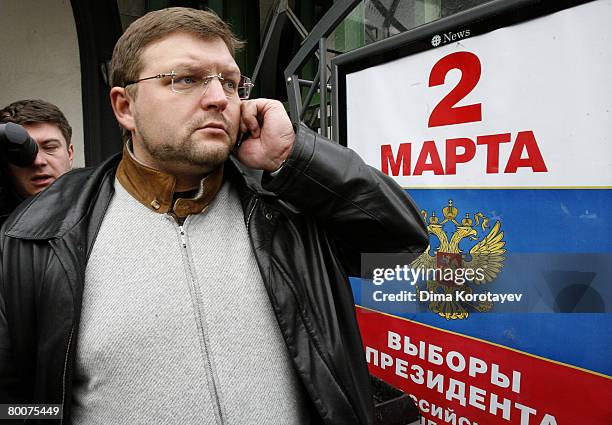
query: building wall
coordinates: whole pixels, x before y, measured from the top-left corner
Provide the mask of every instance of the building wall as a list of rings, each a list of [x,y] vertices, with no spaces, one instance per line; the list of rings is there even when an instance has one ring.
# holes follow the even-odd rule
[[[70,0],[1,0],[0,26],[2,33],[0,40],[0,108],[14,101],[29,98],[40,98],[57,105],[64,113],[73,129],[72,141],[75,147],[75,167],[84,166],[83,123],[80,62],[77,36]]]

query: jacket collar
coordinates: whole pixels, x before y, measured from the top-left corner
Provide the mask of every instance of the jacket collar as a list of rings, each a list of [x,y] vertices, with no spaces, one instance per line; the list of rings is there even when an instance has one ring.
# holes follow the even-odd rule
[[[123,155],[119,153],[114,155],[95,168],[89,167],[73,170],[60,177],[44,191],[23,202],[7,220],[3,228],[7,236],[21,239],[42,240],[61,238],[82,220],[91,217],[93,207],[98,207],[105,211],[114,192],[114,180],[116,169]],[[235,182],[239,192],[243,209],[246,209],[253,195],[257,196],[276,197],[274,193],[267,191],[261,187],[262,171],[249,169],[232,156],[224,163],[224,171],[226,178]]]
[[[147,166],[136,159],[130,149],[129,141],[124,146],[122,159],[117,168],[116,177],[125,189],[137,200],[152,211],[159,213],[171,213],[181,217],[202,212],[214,198],[220,189],[223,178],[223,164],[201,180],[196,195],[191,198],[174,198],[176,180],[174,176]]]

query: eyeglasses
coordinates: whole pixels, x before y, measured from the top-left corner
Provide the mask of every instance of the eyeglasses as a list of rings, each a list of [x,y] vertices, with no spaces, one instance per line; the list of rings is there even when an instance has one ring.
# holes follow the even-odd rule
[[[237,97],[243,101],[249,98],[251,90],[254,86],[249,77],[240,75],[239,78],[222,77],[222,73],[201,77],[188,74],[178,73],[173,70],[171,72],[158,74],[154,76],[142,78],[134,81],[127,82],[123,87],[144,81],[154,79],[171,78],[171,90],[176,93],[183,94],[198,94],[202,97],[206,92],[212,79],[218,79],[227,97],[231,99]]]

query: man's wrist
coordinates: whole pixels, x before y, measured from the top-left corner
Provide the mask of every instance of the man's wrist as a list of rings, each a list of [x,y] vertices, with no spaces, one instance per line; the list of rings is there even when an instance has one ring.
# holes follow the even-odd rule
[[[273,176],[277,174],[283,167],[287,161],[292,151],[296,141],[296,127],[297,126],[293,125],[294,132],[293,135],[293,139],[291,143],[278,158],[272,161],[272,165],[263,170]]]
[[[269,176],[275,177],[278,175],[285,165],[286,161],[286,160],[287,159],[283,160],[278,168],[274,171],[269,173],[271,175]]]

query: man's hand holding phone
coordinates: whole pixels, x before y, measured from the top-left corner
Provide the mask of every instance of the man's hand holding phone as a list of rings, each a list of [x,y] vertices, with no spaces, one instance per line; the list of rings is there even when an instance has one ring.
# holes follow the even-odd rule
[[[290,119],[283,106],[279,101],[268,99],[254,99],[241,102],[240,133],[249,135],[237,149],[235,154],[239,161],[250,168],[259,169],[269,172],[273,172],[279,169],[290,153],[295,139],[295,133]]]

